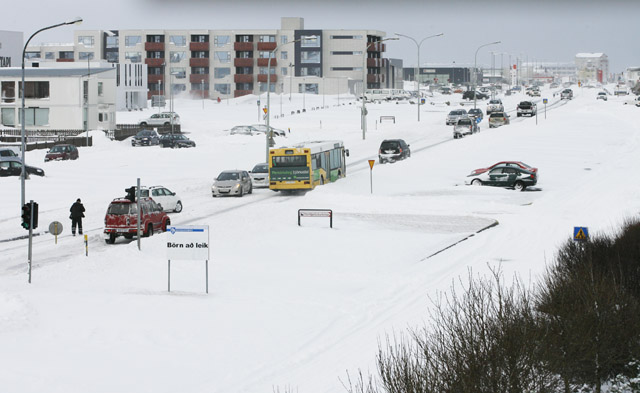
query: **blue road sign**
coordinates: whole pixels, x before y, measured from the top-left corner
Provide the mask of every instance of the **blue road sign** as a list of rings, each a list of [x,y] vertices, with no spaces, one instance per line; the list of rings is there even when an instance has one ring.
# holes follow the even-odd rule
[[[548,99],[546,98],[543,99],[543,104],[547,104],[548,103]]]
[[[586,241],[589,239],[589,235],[588,228],[586,227],[574,227],[574,231],[573,236],[574,241]]]

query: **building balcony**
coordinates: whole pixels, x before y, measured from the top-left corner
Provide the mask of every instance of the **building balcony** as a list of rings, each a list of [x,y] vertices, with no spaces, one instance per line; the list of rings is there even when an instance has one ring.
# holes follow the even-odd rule
[[[145,42],[145,51],[164,51],[165,49],[165,43],[161,42]]]
[[[370,45],[367,50],[369,52],[385,52],[386,50],[386,44],[385,44],[378,42],[377,43],[369,44],[367,45]]]
[[[254,59],[252,58],[234,58],[234,66],[237,67],[253,67],[254,63]]]
[[[367,83],[383,83],[385,79],[384,76],[384,74],[368,74],[367,77]]]
[[[234,83],[253,83],[253,74],[235,74],[234,77]]]
[[[203,81],[206,83],[208,83],[209,79],[209,74],[190,74],[189,80],[190,78],[190,83],[202,83]]]
[[[253,51],[253,42],[234,42],[234,51]]]
[[[269,65],[269,58],[258,58],[257,61],[257,65],[260,67],[268,67]],[[277,66],[277,59],[276,59],[272,57],[271,59],[270,66],[273,67]]]
[[[192,51],[209,51],[210,49],[210,43],[208,42],[191,42],[189,46],[191,52]]]
[[[72,58],[69,59],[65,58],[60,58],[56,59],[56,62],[74,62],[74,59]]]
[[[258,51],[273,51],[277,46],[278,45],[274,42],[259,42],[258,41],[257,46]]]
[[[209,58],[190,58],[189,63],[191,68],[192,67],[208,67],[209,65]]]
[[[378,68],[382,67],[383,62],[381,61],[384,59],[376,58],[367,58],[367,67],[370,68]]]
[[[267,74],[258,74],[257,77],[257,81],[260,82],[266,83],[268,78],[267,79]],[[274,83],[277,82],[277,75],[273,74],[271,75],[270,76],[270,83]]]
[[[234,96],[235,98],[251,94],[254,92],[251,90],[234,90]]]
[[[147,76],[148,82],[149,83],[153,83],[164,82],[164,75],[160,74],[150,74]]]
[[[151,67],[162,67],[165,62],[166,61],[162,58],[146,58],[144,63]]]

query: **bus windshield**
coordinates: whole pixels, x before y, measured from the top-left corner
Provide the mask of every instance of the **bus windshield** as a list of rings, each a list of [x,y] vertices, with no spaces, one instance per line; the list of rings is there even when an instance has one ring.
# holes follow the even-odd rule
[[[307,157],[304,155],[294,155],[292,156],[276,156],[272,157],[272,167],[294,167],[307,166]]]

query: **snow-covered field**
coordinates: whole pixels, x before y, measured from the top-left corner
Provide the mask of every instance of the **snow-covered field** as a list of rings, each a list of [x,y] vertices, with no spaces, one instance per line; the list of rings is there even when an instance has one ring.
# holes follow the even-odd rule
[[[573,226],[588,226],[592,233],[613,231],[625,218],[640,212],[640,183],[635,169],[640,166],[639,109],[611,96],[607,102],[595,99],[598,89],[575,89],[575,100],[559,103],[558,90],[542,89],[549,102],[546,118],[540,97],[538,119],[511,117],[512,125],[490,130],[483,119],[480,133],[455,141],[444,116],[459,103],[459,95],[434,97],[421,107],[421,122],[417,122],[417,106],[404,103],[368,104],[368,132],[364,141],[360,128],[360,105],[347,96],[271,95],[272,126],[290,131],[289,137],[276,139],[279,146],[307,140],[342,139],[350,152],[346,178],[299,196],[282,195],[261,188],[241,198],[211,198],[210,188],[214,178],[223,169],[248,169],[265,160],[265,141],[263,136],[230,136],[224,131],[235,125],[258,123],[262,117],[254,95],[219,103],[176,99],[175,109],[181,116],[183,129],[199,145],[194,149],[133,148],[128,141],[110,141],[99,131],[92,132],[94,148],[81,148],[79,161],[43,163],[45,150],[28,152],[27,163],[45,169],[47,176],[26,181],[26,199],[40,203],[38,236],[33,238],[33,283],[27,284],[27,239],[0,242],[0,392],[271,392],[275,390],[305,393],[345,392],[341,382],[348,370],[373,370],[378,339],[424,322],[431,297],[471,270],[478,275],[499,264],[507,278],[516,274],[535,283],[560,244],[572,236]],[[119,238],[115,245],[105,245],[102,235],[106,207],[138,179],[145,185],[163,185],[181,195],[184,212],[170,215],[173,225],[210,225],[209,294],[205,294],[205,261],[171,261],[171,293],[167,292],[166,234],[143,239],[141,252],[135,242]],[[503,160],[520,160],[539,168],[539,185],[525,191],[463,185],[469,171]],[[20,222],[20,179],[0,178],[0,241],[24,235]],[[401,137],[411,144],[412,157],[402,162],[373,166],[373,195],[367,159],[375,159],[381,140]],[[69,207],[79,197],[87,209],[84,226],[90,240],[87,257],[82,237],[70,237]],[[296,215],[299,208],[325,208],[334,210],[334,229],[329,228],[327,219],[305,218],[299,228]],[[118,114],[118,123],[134,123],[158,109]],[[56,245],[46,230],[55,219],[66,226]],[[508,111],[526,97],[522,93],[502,98]],[[396,116],[396,124],[375,122],[380,116]],[[459,244],[428,257],[469,236]],[[306,113],[290,115],[304,106]],[[500,224],[476,234],[496,221]],[[487,100],[477,103],[484,110]]]

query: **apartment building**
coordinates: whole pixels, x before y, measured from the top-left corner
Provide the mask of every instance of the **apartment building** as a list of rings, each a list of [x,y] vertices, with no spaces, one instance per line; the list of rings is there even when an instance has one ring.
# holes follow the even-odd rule
[[[0,30],[0,67],[15,67],[21,65],[21,60],[23,44],[23,33],[21,32],[8,31]]]
[[[607,55],[603,53],[578,53],[575,57],[575,61],[578,79],[585,82],[588,81],[608,82],[609,76],[609,63]]]
[[[146,64],[148,68],[147,96],[187,93],[195,97],[222,98],[236,97],[263,92],[303,92],[320,94],[355,93],[361,91],[363,78],[366,74],[367,88],[388,87],[388,60],[383,57],[387,45],[378,42],[385,36],[384,32],[373,30],[305,30],[303,18],[282,17],[280,29],[254,30],[143,30],[74,31],[75,61],[82,61],[88,57],[97,58],[116,63]]]

